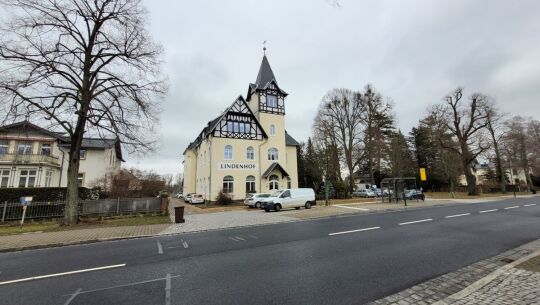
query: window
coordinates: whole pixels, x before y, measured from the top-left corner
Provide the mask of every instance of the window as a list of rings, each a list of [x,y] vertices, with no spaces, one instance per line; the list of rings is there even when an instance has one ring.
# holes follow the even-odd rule
[[[269,178],[269,190],[278,190],[279,188],[279,177],[276,175],[271,175]]]
[[[50,187],[51,185],[52,175],[52,171],[47,170],[45,173],[45,182],[44,186],[46,187]]]
[[[227,160],[232,160],[233,156],[233,152],[232,147],[231,145],[226,145],[224,151],[224,159]]]
[[[231,176],[225,176],[223,179],[223,192],[226,193],[232,193],[234,188],[233,189],[234,182],[234,178]]]
[[[8,153],[9,146],[9,142],[6,140],[0,140],[0,155],[3,155]]]
[[[78,179],[77,177],[79,187],[83,187],[84,186],[84,182],[85,174],[83,173],[79,173],[78,175]]]
[[[281,196],[279,197],[283,198],[287,198],[291,197],[291,194],[289,190],[288,190],[284,192],[283,192]]]
[[[246,177],[246,193],[254,193],[256,192],[255,187],[255,177],[251,175]]]
[[[272,124],[270,127],[270,134],[271,136],[275,136],[276,132],[275,125]]]
[[[275,148],[270,148],[268,151],[268,160],[278,160],[278,150]]]
[[[8,186],[9,178],[10,174],[10,170],[8,169],[0,169],[0,188],[7,188]]]
[[[229,132],[233,132],[233,122],[229,121],[227,123],[227,131]]]
[[[287,188],[290,189],[292,188],[292,182],[290,177],[287,177]]]
[[[32,143],[30,142],[19,142],[18,147],[17,154],[23,155],[32,154]]]
[[[277,108],[277,96],[273,95],[268,95],[267,98],[267,105],[268,107]]]
[[[19,187],[26,187],[30,188],[35,186],[36,176],[37,171],[35,170],[21,170],[19,176]]]
[[[42,143],[41,146],[41,155],[51,156],[51,144],[47,143]]]
[[[86,158],[86,152],[88,152],[84,149],[81,149],[80,152],[80,160],[85,160]]]
[[[247,160],[254,160],[255,158],[254,153],[255,155],[254,148],[250,146],[247,149]]]

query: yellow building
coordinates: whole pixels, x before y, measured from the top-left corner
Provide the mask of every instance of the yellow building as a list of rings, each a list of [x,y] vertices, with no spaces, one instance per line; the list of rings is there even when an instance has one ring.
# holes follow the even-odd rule
[[[258,192],[269,192],[280,189],[298,187],[297,160],[296,150],[299,144],[285,131],[285,100],[287,93],[279,87],[266,56],[264,55],[255,83],[249,85],[246,99],[240,96],[216,118],[210,121],[193,142],[191,142],[184,152],[184,194],[196,192],[204,194],[206,199],[214,201],[220,191],[227,193],[233,199],[244,199],[247,193]]]

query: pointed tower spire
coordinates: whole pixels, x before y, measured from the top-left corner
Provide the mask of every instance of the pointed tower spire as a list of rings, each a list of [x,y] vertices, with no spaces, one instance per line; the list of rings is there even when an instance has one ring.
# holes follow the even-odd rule
[[[258,88],[262,88],[266,87],[266,85],[272,81],[276,81],[277,84],[277,82],[274,75],[267,58],[265,54],[263,57],[261,64],[255,83],[256,84]]]

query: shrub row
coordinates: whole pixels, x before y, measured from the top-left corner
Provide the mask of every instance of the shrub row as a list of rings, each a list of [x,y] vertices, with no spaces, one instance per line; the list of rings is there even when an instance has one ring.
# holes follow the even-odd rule
[[[0,202],[8,201],[9,202],[19,202],[20,198],[26,196],[32,196],[34,201],[60,201],[65,200],[67,188],[55,187],[50,187],[48,188],[6,188],[0,189]],[[103,198],[99,191],[81,187],[79,190],[79,198],[83,200],[92,199]]]

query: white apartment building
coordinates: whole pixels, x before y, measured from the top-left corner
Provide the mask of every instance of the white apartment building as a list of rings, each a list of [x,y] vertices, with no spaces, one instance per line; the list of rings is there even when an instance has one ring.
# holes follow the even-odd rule
[[[68,137],[63,134],[44,129],[27,121],[24,121],[0,127],[0,188],[35,187],[67,187],[67,172],[70,141]],[[84,138],[82,143],[79,176],[79,182],[81,187],[92,187],[100,179],[119,170],[123,160],[120,142],[116,139]]]

